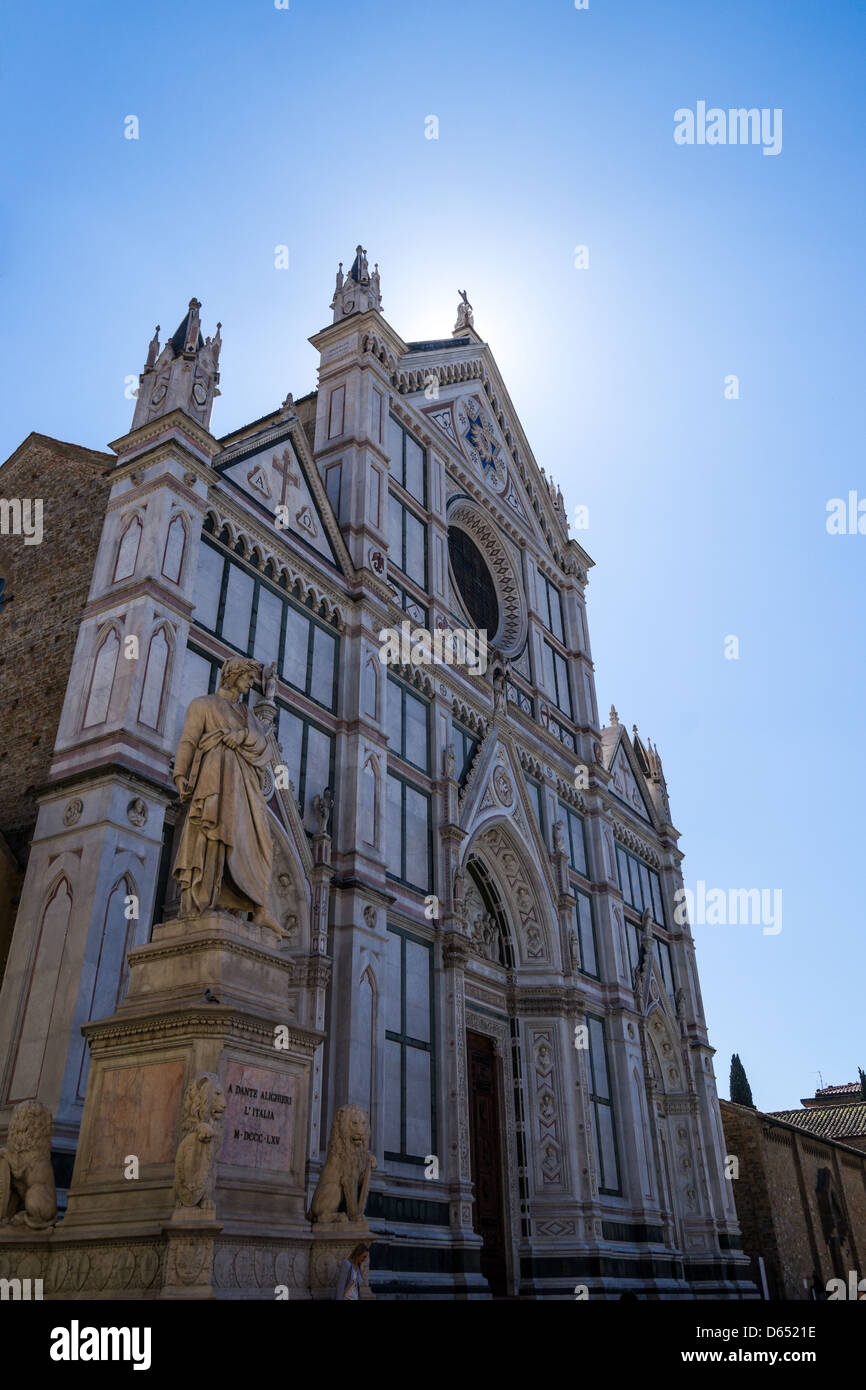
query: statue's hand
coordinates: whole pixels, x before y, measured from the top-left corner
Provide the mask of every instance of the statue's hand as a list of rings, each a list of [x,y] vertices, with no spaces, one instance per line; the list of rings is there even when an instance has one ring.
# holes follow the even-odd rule
[[[375,1170],[378,1166],[377,1161],[374,1155],[370,1154],[369,1156],[371,1169]]]
[[[177,774],[173,777],[179,797],[183,801],[188,800],[191,793],[191,789],[185,777],[181,774]]]
[[[242,741],[243,735],[235,732],[231,732],[223,735],[223,742],[225,746],[232,750],[236,750]]]

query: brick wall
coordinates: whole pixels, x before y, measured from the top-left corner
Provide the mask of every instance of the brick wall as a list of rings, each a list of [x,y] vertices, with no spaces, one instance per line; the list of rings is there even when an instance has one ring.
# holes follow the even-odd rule
[[[0,469],[0,497],[43,499],[43,539],[40,545],[25,545],[22,536],[0,535],[0,574],[5,580],[5,601],[0,609],[0,778],[0,829],[20,866],[24,865],[37,810],[34,793],[48,772],[83,607],[87,597],[107,501],[113,456],[32,433]]]
[[[828,1280],[856,1270],[859,1277],[866,1277],[866,1156],[832,1141],[819,1139],[753,1109],[720,1101],[727,1151],[739,1159],[739,1176],[732,1184],[745,1251],[755,1263],[754,1278],[761,1288],[756,1259],[763,1257],[771,1298],[794,1300],[810,1298],[813,1281],[823,1290]],[[826,1208],[818,1193],[819,1170],[829,1170],[832,1192],[842,1212],[847,1229],[844,1241],[835,1250],[827,1239]]]

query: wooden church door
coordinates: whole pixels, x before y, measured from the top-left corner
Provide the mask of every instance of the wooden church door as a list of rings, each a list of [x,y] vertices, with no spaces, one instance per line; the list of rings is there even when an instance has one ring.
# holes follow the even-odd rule
[[[487,1280],[494,1297],[503,1297],[507,1294],[500,1115],[497,1065],[492,1039],[467,1031],[467,1057],[468,1061],[471,1165],[474,1186],[473,1229],[482,1237],[481,1272]]]

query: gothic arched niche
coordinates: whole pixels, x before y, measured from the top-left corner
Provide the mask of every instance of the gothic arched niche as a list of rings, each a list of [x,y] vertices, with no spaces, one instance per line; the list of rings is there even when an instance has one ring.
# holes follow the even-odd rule
[[[483,866],[487,881],[495,887],[501,919],[508,924],[508,936],[512,944],[513,962],[502,961],[514,965],[542,963],[560,967],[556,910],[545,891],[529,857],[516,839],[507,820],[499,819],[492,822],[488,821],[470,842],[464,862],[470,867]]]
[[[651,1049],[651,1067],[656,1085],[663,1094],[678,1093],[684,1089],[682,1074],[682,1065],[678,1043],[662,1007],[658,1005],[652,1009],[647,1021],[647,1034]]]
[[[305,876],[286,832],[273,813],[268,812],[273,844],[273,862],[271,880],[271,910],[275,919],[288,934],[281,943],[293,954],[308,954],[311,948],[310,933],[310,907],[308,887]]]
[[[464,907],[467,928],[474,951],[490,962],[512,968],[514,963],[514,954],[511,934],[498,890],[482,859],[476,857],[467,862]]]

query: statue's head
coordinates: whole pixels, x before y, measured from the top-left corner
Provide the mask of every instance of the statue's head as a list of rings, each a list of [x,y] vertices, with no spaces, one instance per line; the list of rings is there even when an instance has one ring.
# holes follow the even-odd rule
[[[53,1123],[52,1115],[46,1107],[36,1100],[27,1100],[16,1105],[10,1118],[7,1141],[7,1147],[14,1162],[37,1154],[41,1151],[50,1152]]]
[[[253,659],[243,658],[229,658],[224,663],[221,670],[218,689],[218,693],[228,696],[234,695],[238,697],[246,693],[255,683],[261,679],[261,664]]]
[[[331,1142],[345,1149],[353,1148],[366,1150],[370,1140],[370,1124],[366,1112],[356,1105],[345,1105],[337,1111],[332,1123]]]
[[[226,1101],[218,1077],[212,1073],[203,1073],[194,1078],[187,1086],[183,1102],[183,1130],[188,1131],[201,1123],[218,1123],[226,1108]]]

